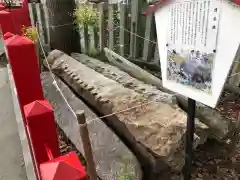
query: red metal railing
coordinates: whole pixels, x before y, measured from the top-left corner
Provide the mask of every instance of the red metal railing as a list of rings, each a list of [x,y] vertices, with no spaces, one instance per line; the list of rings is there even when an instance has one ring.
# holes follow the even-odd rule
[[[9,32],[20,35],[23,26],[27,26],[27,27],[31,25],[31,22],[29,14],[28,4],[27,0],[23,0],[25,1],[22,1],[22,5],[18,8],[10,9],[5,6],[4,3],[0,3],[0,24],[3,34]]]
[[[34,42],[22,36],[12,34],[8,32],[4,36],[4,43],[6,47],[9,62],[11,66],[14,81],[15,81],[16,90],[24,122],[25,131],[28,139],[32,157],[32,160],[34,164],[37,180],[87,180],[86,172],[75,153],[70,153],[61,157],[59,147],[53,110],[50,104],[44,99],[40,76],[40,75]]]

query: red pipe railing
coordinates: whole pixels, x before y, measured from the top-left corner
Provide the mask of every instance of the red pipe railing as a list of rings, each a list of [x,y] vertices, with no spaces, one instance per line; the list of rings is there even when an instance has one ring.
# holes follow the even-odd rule
[[[28,1],[26,0],[24,0],[19,8],[13,9],[6,8],[3,3],[0,3],[0,24],[3,34],[10,32],[12,33],[21,35],[22,27],[24,26],[29,27],[27,26],[31,26],[31,20],[29,14]]]
[[[34,42],[22,36],[12,34],[9,32],[4,35],[4,43],[6,47],[6,53],[11,66],[12,72],[20,107],[22,113],[26,134],[28,138],[32,159],[34,166],[37,180],[87,180],[87,176],[85,170],[76,155],[77,154],[71,153],[60,157],[60,151],[59,147],[54,116],[54,112],[50,104],[44,99],[40,76],[40,75]]]

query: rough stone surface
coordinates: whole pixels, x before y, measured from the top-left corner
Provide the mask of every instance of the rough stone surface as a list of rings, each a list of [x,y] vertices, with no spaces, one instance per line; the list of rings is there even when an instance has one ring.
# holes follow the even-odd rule
[[[76,53],[72,53],[72,57],[91,68],[100,73],[106,77],[115,81],[121,84],[125,87],[131,89],[140,94],[144,97],[151,101],[158,101],[162,102],[167,103],[174,106],[172,107],[175,108],[177,103],[176,100],[175,95],[166,93],[161,91],[154,86],[148,85],[141,81],[134,78],[128,74],[126,72],[122,71],[116,67],[109,64],[107,64],[97,59],[89,57],[89,56],[82,54]],[[208,134],[209,128],[205,125],[203,124],[198,122],[198,120],[197,119],[196,133],[201,139],[200,145],[201,144],[203,144],[208,136],[209,132]]]
[[[167,158],[176,153],[183,142],[186,128],[186,115],[177,105],[169,104],[163,101],[149,101],[147,98],[131,89],[126,88],[115,81],[107,78],[77,61],[69,56],[65,54],[55,59],[51,66],[52,70],[59,76],[65,80],[77,93],[104,114],[107,114],[115,112],[122,112],[105,118],[111,120],[110,123],[114,126],[121,129],[122,135],[129,139],[135,139],[131,142],[140,142],[141,146],[145,147],[166,163],[171,166],[171,161]],[[195,135],[195,142],[198,144],[200,140],[199,136]],[[127,109],[129,111],[121,111]]]
[[[72,53],[71,56],[80,62],[84,64],[105,76],[106,77],[113,80],[121,84],[125,87],[131,89],[140,94],[141,94],[149,100],[151,101],[154,100],[167,103],[174,106],[177,102],[176,101],[175,95],[166,93],[161,91],[154,86],[149,85],[135,78],[134,78],[127,73],[114,66],[111,65],[94,58],[92,58],[86,55],[77,53]],[[180,169],[184,166],[184,161],[183,157],[184,153],[183,148],[184,150],[184,145],[182,144],[176,153],[173,154],[166,159],[170,165],[176,169]],[[201,123],[200,124],[197,119],[196,134],[199,136],[195,136],[195,139],[198,139],[199,144],[203,144],[206,140],[209,134],[209,128],[205,125]]]
[[[139,164],[134,156],[131,152],[120,140],[97,116],[70,90],[66,84],[61,81],[58,77],[55,76],[56,82],[66,98],[66,99],[74,111],[80,110],[84,110],[88,124],[91,142],[94,154],[94,158],[96,163],[98,175],[105,180],[117,180],[120,175],[119,173],[130,174],[134,180],[141,180],[141,170]],[[43,72],[41,76],[45,96],[49,101],[54,108],[55,118],[57,123],[80,152],[84,153],[80,137],[79,132],[77,121],[75,116],[69,108],[57,89],[53,84],[53,80],[51,74],[48,72]]]
[[[107,64],[97,59],[89,57],[89,56],[83,54],[75,53],[74,53],[70,55],[83,64],[84,64],[98,72],[102,74],[106,77],[115,81],[121,84],[125,87],[131,89],[132,89],[136,92],[141,94],[146,98],[149,100],[156,100],[161,102],[165,102],[169,104],[176,104],[176,97],[173,95],[160,91],[154,86],[149,85],[135,78],[134,78],[125,72],[121,70],[116,67],[109,64]]]
[[[196,117],[210,128],[210,135],[214,138],[221,142],[224,142],[226,138],[231,138],[231,134],[235,133],[234,125],[235,124],[230,121],[221,115],[221,113],[215,109],[213,109],[209,107],[199,103],[197,103],[196,112]],[[162,81],[148,72],[137,66],[123,57],[119,55],[113,51],[107,48],[104,48],[105,54],[108,59],[109,62],[124,71],[128,73],[132,76],[148,84],[155,86],[162,91],[165,92],[172,94],[173,92],[170,91],[162,86]],[[180,107],[185,111],[187,111],[188,101],[187,103],[187,98],[186,98],[179,94],[176,94],[177,101]]]

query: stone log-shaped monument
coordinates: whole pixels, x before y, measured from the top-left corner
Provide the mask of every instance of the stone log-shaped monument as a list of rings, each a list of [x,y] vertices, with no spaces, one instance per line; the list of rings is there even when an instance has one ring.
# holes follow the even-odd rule
[[[163,168],[163,165],[167,165],[179,171],[183,166],[183,147],[186,129],[186,115],[174,102],[174,96],[159,91],[159,96],[163,97],[155,100],[151,100],[142,94],[125,87],[114,80],[110,79],[81,63],[69,56],[57,50],[53,50],[49,55],[47,59],[51,69],[54,73],[65,81],[68,85],[72,87],[74,91],[92,106],[105,116],[104,122],[111,127],[133,152],[141,163],[147,159],[158,168]],[[196,127],[202,130],[199,132],[207,132],[207,127],[203,124],[197,121]],[[195,134],[195,146],[197,146],[205,133]]]
[[[127,73],[121,70],[117,67],[103,62],[97,59],[93,58],[90,57],[84,54],[74,53],[70,55],[75,59],[105,76],[106,77],[115,81],[127,88],[131,89],[140,94],[144,97],[151,101],[156,100],[156,101],[165,102],[171,105],[175,106],[177,102],[176,97],[176,95],[163,92],[158,89],[154,86],[145,83],[131,76]],[[203,127],[202,125],[199,129],[198,127],[200,126],[196,127],[196,133],[200,138],[201,136],[201,140],[200,144],[204,143],[209,134],[209,128]],[[204,132],[201,131],[204,130]]]

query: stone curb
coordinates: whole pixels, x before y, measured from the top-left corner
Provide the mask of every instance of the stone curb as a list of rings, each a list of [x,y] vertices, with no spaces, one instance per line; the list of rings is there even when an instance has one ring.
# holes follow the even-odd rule
[[[23,120],[19,104],[18,100],[17,95],[16,89],[11,70],[10,65],[7,65],[8,75],[10,86],[12,96],[14,107],[14,111],[16,118],[17,125],[18,127],[18,131],[22,147],[23,156],[24,160],[27,178],[29,180],[37,180],[37,178],[34,169],[34,163],[33,163],[30,151],[29,144],[26,134],[23,122]]]

